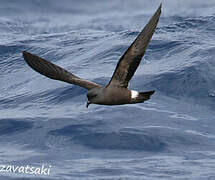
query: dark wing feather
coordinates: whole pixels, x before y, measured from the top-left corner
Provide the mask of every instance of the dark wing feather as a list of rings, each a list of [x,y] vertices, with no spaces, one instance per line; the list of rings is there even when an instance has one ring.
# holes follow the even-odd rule
[[[161,13],[161,9],[162,3],[148,23],[137,37],[135,40],[120,59],[109,83],[108,86],[115,86],[127,88],[129,82],[136,70],[139,65],[142,58],[155,30]]]
[[[88,90],[96,87],[100,87],[101,86],[97,84],[80,78],[71,73],[64,69],[42,58],[30,53],[24,51],[23,54],[23,56],[28,65],[33,69],[39,73],[43,75],[52,79],[57,80],[63,81],[68,83],[77,85],[82,87],[88,89]]]

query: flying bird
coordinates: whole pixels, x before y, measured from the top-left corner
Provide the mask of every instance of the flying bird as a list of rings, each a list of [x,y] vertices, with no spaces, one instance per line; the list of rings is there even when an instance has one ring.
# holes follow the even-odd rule
[[[39,73],[54,80],[58,80],[77,85],[82,87],[88,90],[87,95],[88,100],[86,107],[90,104],[109,105],[117,105],[128,104],[141,103],[145,101],[150,99],[150,96],[156,91],[138,92],[133,90],[129,90],[128,87],[129,82],[133,76],[140,63],[143,56],[155,30],[158,23],[161,12],[162,3],[147,24],[139,34],[135,40],[121,57],[119,60],[115,70],[110,81],[106,86],[102,86],[93,82],[83,79],[60,67],[38,56],[25,51],[23,51],[23,56],[27,64],[33,69]]]

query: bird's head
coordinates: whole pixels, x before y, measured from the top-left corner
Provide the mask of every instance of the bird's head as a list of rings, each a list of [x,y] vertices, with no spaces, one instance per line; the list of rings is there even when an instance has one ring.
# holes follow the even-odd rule
[[[98,104],[102,98],[102,92],[101,88],[92,88],[94,89],[90,89],[87,94],[87,97],[88,99],[86,107],[88,108],[89,105],[93,103],[96,104]]]

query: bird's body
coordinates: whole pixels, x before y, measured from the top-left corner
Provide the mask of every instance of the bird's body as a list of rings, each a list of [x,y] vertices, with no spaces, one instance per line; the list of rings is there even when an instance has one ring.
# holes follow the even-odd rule
[[[161,12],[161,4],[160,6],[147,24],[127,50],[120,59],[118,63],[111,79],[107,86],[102,86],[95,83],[78,77],[64,69],[42,58],[30,53],[24,51],[23,56],[28,65],[33,69],[43,75],[52,79],[58,80],[73,84],[78,85],[88,90],[87,97],[88,98],[87,107],[92,103],[94,104],[107,105],[116,105],[127,104],[140,103],[150,99],[150,97],[155,91],[142,92],[138,92],[133,90],[129,90],[128,87],[129,82],[133,76],[140,63],[148,44],[149,43],[158,23]]]
[[[92,103],[104,105],[116,105],[129,104],[140,103],[149,99],[150,95],[151,95],[156,91],[142,92],[140,93],[136,91],[127,89],[128,88],[121,88],[101,87],[97,87],[99,88],[95,88],[88,91],[87,95],[89,104]],[[95,94],[96,91],[96,96]]]
[[[94,103],[94,99],[96,99],[96,97],[92,96],[90,96],[91,92],[95,92],[96,91],[100,93],[97,93],[97,96],[99,96],[99,100],[95,102],[97,103],[95,104],[111,105],[115,105],[126,104],[130,101],[131,97],[131,91],[126,88],[117,88],[103,87],[101,88],[93,89],[88,92],[87,95],[89,102]],[[101,93],[99,92],[100,90],[101,92]]]

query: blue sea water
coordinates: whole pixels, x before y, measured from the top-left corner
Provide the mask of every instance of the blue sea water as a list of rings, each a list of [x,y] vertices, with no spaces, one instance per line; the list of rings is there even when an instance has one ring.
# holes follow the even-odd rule
[[[144,1],[140,0],[113,0],[105,1],[93,0],[89,1],[85,0],[45,0],[1,0],[0,13],[0,165],[13,166],[30,166],[39,167],[43,165],[50,168],[50,175],[33,175],[22,173],[0,172],[0,180],[46,179],[115,180],[138,180],[170,180],[215,180],[215,42],[215,0],[204,1],[200,0],[163,1],[162,13],[158,27],[143,59],[131,82],[131,89],[142,91],[147,90],[156,90],[156,94],[148,101],[141,104],[114,106],[107,106],[91,105],[87,110],[86,105],[86,90],[74,85],[48,79],[33,71],[23,60],[22,51],[29,51],[47,59],[61,66],[79,76],[101,84],[106,84],[112,75],[118,60],[144,26],[160,4],[159,0]]]

